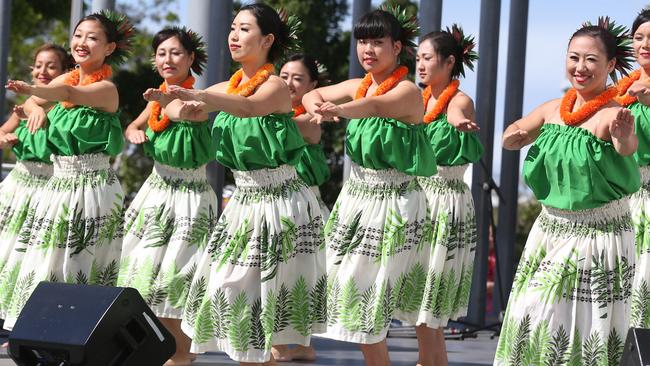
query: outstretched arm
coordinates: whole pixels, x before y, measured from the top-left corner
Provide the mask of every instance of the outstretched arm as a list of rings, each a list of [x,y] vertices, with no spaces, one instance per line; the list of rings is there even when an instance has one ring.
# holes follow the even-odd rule
[[[77,105],[82,105],[110,112],[114,112],[118,109],[119,98],[116,87],[112,82],[105,80],[82,86],[73,86],[67,85],[63,82],[67,76],[64,74],[53,80],[50,84],[41,86],[33,85],[20,81],[8,80],[6,88],[20,94],[31,95],[50,101],[68,101]]]
[[[464,94],[457,94],[450,102],[447,108],[447,121],[458,130],[464,132],[474,132],[480,130],[475,119],[475,113],[473,100]]]
[[[518,150],[534,141],[539,135],[541,128],[545,122],[546,117],[552,110],[556,108],[559,103],[559,99],[555,99],[539,106],[526,116],[510,124],[504,132],[502,141],[503,143],[503,148],[507,150]]]
[[[263,83],[253,95],[246,97],[235,95],[231,95],[224,92],[223,83],[217,85],[206,90],[186,89],[173,85],[169,87],[169,94],[175,98],[188,102],[199,102],[204,113],[216,111],[223,111],[238,117],[251,117],[262,116],[274,113],[285,113],[291,110],[288,87],[284,81],[277,77],[273,76]]]

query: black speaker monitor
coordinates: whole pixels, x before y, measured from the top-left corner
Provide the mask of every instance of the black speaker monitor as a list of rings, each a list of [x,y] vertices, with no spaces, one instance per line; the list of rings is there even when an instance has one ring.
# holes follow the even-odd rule
[[[11,357],[18,365],[33,366],[59,365],[118,366],[160,366],[175,353],[175,342],[173,337],[159,321],[136,290],[132,288],[81,285],[47,282],[41,282],[26,303],[10,335],[8,351]]]
[[[625,344],[623,355],[621,359],[621,366],[643,366],[650,365],[650,329],[636,328],[631,328],[628,332]]]

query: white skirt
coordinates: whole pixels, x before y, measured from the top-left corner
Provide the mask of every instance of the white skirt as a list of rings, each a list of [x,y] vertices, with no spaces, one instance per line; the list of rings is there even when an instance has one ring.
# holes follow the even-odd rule
[[[318,201],[310,189],[297,177],[295,168],[287,165],[278,168],[234,172],[237,188],[212,233],[207,247],[203,252],[191,286],[183,317],[182,329],[192,340],[192,352],[223,351],[236,361],[258,363],[270,360],[272,345],[291,344],[309,345],[311,334],[323,331],[326,318],[326,295],[325,256],[322,219]]]
[[[632,218],[635,227],[636,261],[635,275],[633,285],[632,302],[630,326],[635,327],[650,328],[650,166],[644,166],[640,168],[642,185],[638,192],[637,192],[630,197],[630,203]]]
[[[218,209],[216,195],[206,179],[205,166],[195,169],[182,169],[161,164],[156,162],[152,172],[141,188],[125,214],[125,231],[118,286],[132,287],[138,290],[147,303],[158,317],[180,319],[194,273],[199,259],[208,241],[210,228],[214,227]]]
[[[82,284],[115,285],[117,280],[123,232],[123,192],[114,171],[109,167],[109,157],[104,154],[89,154],[77,156],[61,156],[51,155],[54,166],[53,176],[48,181],[42,192],[42,198],[37,204],[28,244],[21,266],[4,325],[5,329],[11,329],[27,300],[38,283],[42,281],[64,282]]]
[[[424,324],[431,328],[445,327],[450,319],[454,320],[467,314],[477,238],[474,204],[471,192],[462,179],[468,165],[461,166],[439,166],[437,175],[430,177],[417,178],[426,195],[428,204],[427,215],[429,219],[424,228],[424,234],[428,243],[423,249],[419,258],[427,274],[424,295],[419,305],[419,313],[402,314],[398,309],[396,317],[404,319],[410,324],[420,325]]]
[[[42,198],[41,192],[47,181],[52,175],[53,169],[51,165],[40,162],[22,161],[17,161],[14,168],[0,185],[0,318],[6,318],[8,308],[10,304],[26,247],[34,218],[35,206]]]
[[[355,343],[370,344],[382,341],[386,336],[391,318],[407,321],[419,312],[419,305],[425,292],[426,268],[417,260],[426,244],[423,234],[427,209],[426,198],[415,177],[409,176],[394,169],[372,170],[353,164],[350,177],[345,183],[326,225],[328,293],[328,327],[324,337]]]
[[[544,207],[531,230],[515,276],[495,357],[494,365],[536,365],[540,364],[559,365],[618,365],[629,325],[632,285],[635,267],[633,226],[630,217],[628,199],[611,202],[600,208],[576,211],[568,211]]]
[[[311,186],[310,188],[314,194],[318,201],[321,212],[321,216],[324,224],[326,223],[329,217],[330,213],[330,211],[322,199],[319,187],[317,186]]]

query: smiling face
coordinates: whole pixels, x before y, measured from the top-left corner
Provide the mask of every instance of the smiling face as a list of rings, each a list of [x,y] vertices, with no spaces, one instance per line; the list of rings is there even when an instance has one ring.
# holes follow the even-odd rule
[[[35,62],[31,71],[33,82],[37,85],[47,85],[56,77],[64,73],[62,62],[59,55],[54,50],[43,50],[36,55]]]
[[[274,38],[273,34],[263,35],[256,18],[251,12],[246,10],[239,12],[233,21],[229,37],[229,47],[231,54],[233,60],[240,63],[256,59],[262,55],[266,58],[273,42]]]
[[[281,69],[280,76],[287,84],[289,88],[291,100],[293,105],[300,105],[303,96],[308,92],[312,90],[316,87],[317,81],[310,79],[310,75],[304,64],[299,60],[287,62]]]
[[[155,65],[159,73],[165,80],[169,84],[178,84],[182,82],[189,76],[190,68],[194,60],[194,55],[187,52],[178,38],[174,36],[169,38],[164,41],[157,47],[155,57]]]
[[[603,43],[600,39],[589,36],[576,36],[570,42],[567,53],[566,64],[567,77],[573,88],[584,94],[599,94],[605,87],[608,75],[614,69],[615,59],[608,60],[607,54]]]
[[[446,58],[437,53],[432,41],[426,40],[419,45],[416,57],[416,69],[421,82],[427,85],[446,85],[449,81],[452,69],[454,65],[454,56],[450,56]]]
[[[640,25],[637,29],[633,35],[633,44],[632,44],[637,62],[643,69],[650,67],[650,22],[645,22]]]
[[[393,70],[397,63],[397,58],[401,50],[401,41],[396,41],[394,42],[390,36],[385,36],[381,38],[365,39],[358,39],[356,45],[357,53],[359,61],[366,72],[379,73]]]
[[[82,66],[88,65],[97,66],[101,66],[106,58],[114,51],[116,46],[115,42],[108,42],[106,34],[100,22],[96,20],[86,20],[79,24],[76,29],[71,40],[71,51],[76,63]]]

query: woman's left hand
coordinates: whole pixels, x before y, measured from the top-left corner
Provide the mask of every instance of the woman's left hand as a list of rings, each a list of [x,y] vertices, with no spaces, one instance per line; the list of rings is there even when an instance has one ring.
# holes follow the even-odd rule
[[[475,122],[470,120],[466,118],[457,121],[451,120],[449,120],[449,123],[453,126],[459,131],[464,132],[475,132],[479,130],[478,126]]]
[[[634,134],[634,117],[629,109],[620,107],[611,121],[609,127],[610,135],[614,138],[621,140],[623,140],[629,137]]]
[[[318,108],[315,112],[321,115],[323,121],[330,121],[339,122],[340,120],[339,116],[341,112],[341,107],[331,102],[327,101],[322,103],[315,103]]]
[[[179,99],[183,101],[202,101],[201,95],[203,91],[195,89],[187,89],[177,85],[168,86],[167,94],[171,95],[175,99]]]
[[[29,95],[31,95],[31,91],[32,85],[29,84],[23,81],[17,80],[8,80],[6,86],[5,84],[5,88],[14,92],[18,94]]]

